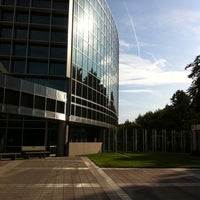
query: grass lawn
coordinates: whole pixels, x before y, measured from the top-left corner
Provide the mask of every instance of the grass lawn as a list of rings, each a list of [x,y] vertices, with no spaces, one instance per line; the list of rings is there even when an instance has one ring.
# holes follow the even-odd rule
[[[147,167],[152,167],[150,168],[156,167],[160,168],[161,167],[200,167],[200,156],[192,156],[188,154],[184,154],[164,153],[148,153],[144,154],[140,153],[141,154],[125,153],[122,154],[118,153],[98,153],[100,154],[95,154],[87,155],[89,159],[91,159],[94,163],[100,167],[122,168],[131,168],[140,167],[138,168]]]

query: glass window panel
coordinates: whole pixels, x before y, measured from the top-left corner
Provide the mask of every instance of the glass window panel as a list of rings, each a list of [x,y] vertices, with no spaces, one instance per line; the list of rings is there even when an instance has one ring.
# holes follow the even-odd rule
[[[34,57],[48,57],[48,46],[40,46],[30,45],[29,50],[29,56]]]
[[[23,136],[23,145],[26,146],[44,146],[45,142],[44,144],[45,136],[44,138],[45,132],[45,130],[44,129],[40,129],[34,130],[33,128],[31,129],[24,129]],[[33,125],[33,122],[32,123]],[[35,126],[34,127],[35,129]]]
[[[28,63],[29,69],[29,74],[48,74],[48,63],[44,62],[30,62]]]
[[[60,113],[64,113],[64,102],[58,101],[57,102],[57,107],[56,111]]]
[[[31,21],[32,23],[45,24],[49,24],[50,20],[50,14],[38,14],[40,13],[36,14],[35,13],[33,14],[32,15]]]
[[[76,107],[76,116],[81,116],[81,107],[77,106]]]
[[[46,110],[50,111],[55,112],[55,100],[47,98]]]
[[[4,93],[4,89],[0,87],[0,103],[3,103]]]
[[[17,5],[22,6],[29,6],[30,1],[26,0],[17,0]]]
[[[13,37],[12,36],[12,29],[10,28],[2,28],[0,31],[0,37],[9,38]]]
[[[13,64],[13,72],[18,73],[25,73],[25,61],[14,61]]]
[[[3,4],[6,5],[14,5],[15,4],[15,0],[3,0]]]
[[[60,47],[52,47],[51,50],[51,57],[54,58],[66,58],[67,51],[66,48]]]
[[[51,1],[47,0],[32,0],[32,6],[35,7],[46,8],[50,8],[51,4]]]
[[[65,76],[66,72],[66,63],[61,63],[55,62],[57,63],[51,63],[50,66],[50,75],[60,75]]]
[[[52,31],[52,41],[59,42],[66,42],[67,40],[67,36],[66,32],[62,32],[58,31],[60,32],[56,31]]]
[[[33,95],[31,94],[23,93],[22,91],[21,96],[21,106],[32,108],[33,108]]]
[[[3,21],[13,21],[13,12],[5,11],[3,11],[2,15]]]
[[[37,109],[45,110],[45,98],[40,96],[35,96],[35,100],[34,107]]]
[[[28,21],[28,13],[17,13],[16,16],[16,21],[19,22],[23,22],[27,23]]]
[[[67,84],[66,86],[66,81],[64,80],[55,79],[51,79],[50,81],[49,79],[49,86],[59,90],[64,91],[66,92]]]
[[[18,39],[27,39],[27,29],[16,29],[15,37]]]
[[[9,89],[6,89],[5,96],[5,104],[15,105],[18,106],[19,104],[19,96],[20,96],[18,91],[13,90]]]
[[[67,26],[67,17],[66,16],[62,16],[58,15],[56,16],[54,15],[52,19],[52,24],[55,25],[60,25]]]
[[[0,59],[0,63],[3,64],[4,68],[8,71],[9,71],[9,60],[5,59]]]
[[[49,39],[49,31],[47,30],[31,30],[30,33],[30,38],[34,40],[39,40],[48,41]]]
[[[69,2],[68,4],[68,1],[64,0],[56,0],[58,1],[53,1],[53,9],[58,9],[67,10]]]
[[[19,56],[26,56],[26,45],[16,44],[14,47],[14,55]]]
[[[10,55],[10,44],[5,43],[1,43],[0,46],[0,55]]]
[[[77,51],[77,62],[78,60],[77,64],[80,66],[82,66],[82,53],[79,51]]]

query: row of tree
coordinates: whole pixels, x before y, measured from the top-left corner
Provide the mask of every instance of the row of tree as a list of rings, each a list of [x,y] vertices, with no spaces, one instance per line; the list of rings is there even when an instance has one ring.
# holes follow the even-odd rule
[[[145,128],[150,129],[160,129],[173,130],[171,129],[180,130],[187,130],[191,129],[191,125],[200,123],[200,54],[194,61],[185,67],[185,69],[190,69],[191,73],[187,76],[192,79],[192,82],[186,93],[185,91],[179,90],[175,92],[171,98],[171,105],[166,105],[163,109],[159,109],[154,112],[149,111],[143,115],[139,115],[134,122],[126,121],[124,125],[127,126],[133,126]]]

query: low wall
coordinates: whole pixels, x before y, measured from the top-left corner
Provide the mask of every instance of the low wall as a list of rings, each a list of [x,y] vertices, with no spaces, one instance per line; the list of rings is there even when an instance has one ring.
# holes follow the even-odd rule
[[[83,155],[87,154],[98,153],[102,152],[102,142],[71,142],[69,143],[68,156]]]

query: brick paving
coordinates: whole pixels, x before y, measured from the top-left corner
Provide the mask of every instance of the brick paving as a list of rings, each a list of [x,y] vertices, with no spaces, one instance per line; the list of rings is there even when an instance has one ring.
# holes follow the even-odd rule
[[[193,169],[171,168],[162,168],[164,169],[158,168],[157,169],[151,168],[145,168],[147,169],[139,168],[134,169],[104,169],[107,175],[115,181],[118,185],[120,187],[128,194],[131,199],[152,200],[195,200],[200,199],[200,169]]]
[[[49,157],[51,158],[39,159],[20,160],[8,161],[0,161],[0,199],[5,200],[58,200],[76,200],[90,200],[94,199],[99,200],[117,200],[121,199],[126,200],[134,199],[141,200],[164,200],[173,199],[180,200],[195,200],[200,199],[200,169],[176,169],[172,168],[160,169],[142,169],[137,168],[133,169],[101,169],[96,166],[88,159],[84,157]]]

